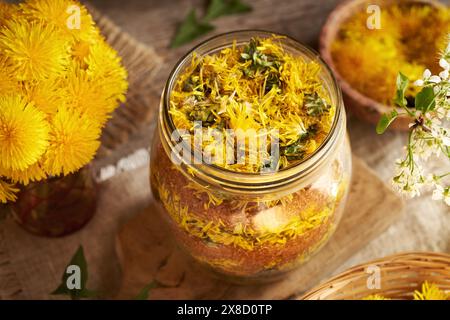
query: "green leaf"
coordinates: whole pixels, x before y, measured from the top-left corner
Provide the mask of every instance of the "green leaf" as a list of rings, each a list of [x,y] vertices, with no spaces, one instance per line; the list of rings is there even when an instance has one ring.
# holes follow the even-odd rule
[[[425,113],[434,109],[436,104],[435,99],[434,91],[432,87],[425,87],[416,95],[415,100],[415,108],[418,110],[422,111],[422,113]]]
[[[80,245],[76,252],[71,259],[69,263],[64,270],[62,277],[61,283],[56,290],[55,290],[50,294],[55,295],[65,295],[69,296],[73,299],[89,298],[97,296],[96,292],[90,290],[86,288],[86,284],[88,279],[88,268],[84,253],[83,247]],[[73,288],[69,289],[68,284],[73,282],[75,276],[79,276],[79,282],[80,286],[78,290],[78,288]],[[71,270],[68,269],[73,266],[77,266],[79,272]]]
[[[142,289],[140,293],[133,299],[136,300],[148,300],[149,294],[151,290],[157,287],[159,287],[158,283],[155,281],[153,281]]]
[[[399,72],[396,82],[396,94],[394,99],[394,103],[402,107],[406,107],[407,103],[407,101],[405,98],[405,92],[409,84],[409,80],[403,73]]]
[[[197,20],[196,14],[194,9],[192,9],[178,28],[176,34],[171,43],[172,48],[178,47],[195,39],[196,38],[213,30],[215,27],[205,22],[201,22]]]
[[[204,21],[208,21],[221,16],[235,14],[248,12],[252,10],[251,6],[241,2],[240,0],[211,0],[208,7],[206,15],[204,18]]]
[[[382,116],[379,121],[376,128],[376,132],[379,134],[383,134],[392,122],[397,118],[399,114],[398,114],[397,110],[393,109],[390,113],[382,115]]]

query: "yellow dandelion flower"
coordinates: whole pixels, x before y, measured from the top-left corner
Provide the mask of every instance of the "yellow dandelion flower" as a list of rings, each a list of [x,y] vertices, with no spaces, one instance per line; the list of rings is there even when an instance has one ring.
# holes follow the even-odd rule
[[[448,294],[442,290],[435,284],[425,281],[422,285],[421,291],[416,290],[414,293],[414,300],[446,300],[449,298],[449,294]]]
[[[78,66],[73,67],[67,75],[67,78],[63,80],[62,87],[64,90],[64,95],[68,108],[75,110],[91,119],[102,126],[105,123],[109,116],[110,109],[106,98],[105,89],[101,83],[92,81],[88,76],[85,70],[83,70]]]
[[[87,40],[98,36],[99,32],[95,27],[94,22],[86,7],[81,4],[77,1],[67,0],[28,0],[23,3],[20,6],[26,16],[32,18],[42,21],[60,30],[64,35],[76,40]]]
[[[91,43],[90,43],[86,41],[77,41],[72,45],[71,50],[71,54],[73,58],[83,70],[87,70],[87,66],[86,59],[90,53],[90,49]]]
[[[0,96],[0,166],[6,169],[19,170],[23,170],[38,161],[45,151],[48,145],[48,140],[49,130],[47,121],[45,119],[45,114],[40,111],[21,97],[17,95],[8,95],[6,96]]]
[[[69,110],[65,108],[60,108],[54,117],[51,125],[50,138],[50,144],[44,157],[44,168],[48,174],[56,176],[62,174],[66,175],[76,171],[92,160],[100,144],[98,140],[101,132],[99,126],[85,115],[80,114],[74,110]]]
[[[48,116],[54,115],[57,112],[58,108],[65,105],[64,96],[64,91],[60,84],[60,80],[56,79],[46,79],[48,80],[36,81],[30,81],[25,83],[22,88],[23,94],[27,99],[28,101],[32,102],[34,106],[43,112]]]
[[[400,7],[393,6],[390,11],[391,19],[399,25],[401,32],[402,45],[405,47],[404,53],[408,61],[414,61],[428,67],[437,72],[439,69],[436,63],[431,63],[431,59],[435,59],[439,50],[439,42],[443,40],[450,31],[450,9],[439,9],[429,6],[413,6],[407,9]],[[433,26],[424,30],[423,26]]]
[[[18,82],[13,72],[12,71],[10,64],[7,58],[3,56],[0,56],[0,94],[5,93],[10,93],[17,92],[18,90]]]
[[[121,60],[116,51],[103,41],[100,41],[91,46],[90,53],[86,59],[88,67],[87,72],[90,77],[94,82],[98,82],[105,90],[106,97],[108,98],[110,112],[114,110],[118,105],[118,101],[125,102],[125,94],[128,88],[128,84],[127,79],[128,75],[126,69],[121,65]]]
[[[392,104],[396,88],[396,80],[399,70],[410,79],[418,79],[425,68],[429,68],[434,72],[439,72],[439,65],[435,63],[437,54],[442,47],[443,40],[450,31],[450,9],[440,9],[430,6],[406,6],[394,4],[384,6],[380,30],[369,30],[366,25],[367,16],[366,12],[360,12],[351,17],[342,25],[337,38],[332,47],[333,59],[339,72],[347,82],[360,92],[377,101],[386,104]],[[413,96],[418,92],[418,88],[410,84],[406,95]],[[427,29],[422,26],[433,26]]]
[[[0,176],[3,176],[15,183],[19,183],[23,185],[27,185],[31,182],[35,182],[43,180],[47,178],[47,176],[40,163],[38,162],[21,171],[17,170],[6,170],[0,167]]]
[[[4,181],[0,178],[0,203],[6,203],[9,201],[15,201],[17,198],[16,193],[20,190],[16,188],[15,189],[14,185]]]
[[[4,25],[6,22],[7,21],[11,19],[14,14],[15,16],[18,12],[17,7],[18,9],[18,6],[14,4],[9,4],[4,2],[0,0],[0,25]]]
[[[18,80],[40,80],[62,74],[65,70],[70,56],[67,42],[57,33],[53,27],[39,22],[30,22],[23,18],[17,18],[7,22],[6,27],[2,28],[0,32],[0,48],[9,60],[12,68]]]

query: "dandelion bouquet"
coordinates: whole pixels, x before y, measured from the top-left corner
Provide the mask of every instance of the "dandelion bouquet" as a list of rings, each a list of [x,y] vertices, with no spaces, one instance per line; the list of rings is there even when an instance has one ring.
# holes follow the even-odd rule
[[[85,7],[73,0],[29,0],[17,5],[3,3],[0,1],[0,204],[17,200],[18,184],[23,185],[53,177],[66,176],[79,170],[93,159],[100,144],[99,140],[103,127],[119,103],[125,101],[125,93],[128,87],[127,74],[117,53],[108,45]]]

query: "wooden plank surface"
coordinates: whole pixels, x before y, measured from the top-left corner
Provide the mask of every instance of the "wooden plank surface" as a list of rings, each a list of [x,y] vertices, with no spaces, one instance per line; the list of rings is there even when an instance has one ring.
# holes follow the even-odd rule
[[[130,33],[139,40],[155,48],[158,54],[164,57],[166,63],[160,73],[160,83],[156,84],[162,88],[173,65],[186,51],[202,41],[214,35],[235,30],[250,29],[263,29],[286,34],[313,47],[317,47],[319,32],[328,15],[337,4],[343,1],[335,0],[259,0],[255,1],[243,0],[253,6],[253,11],[248,14],[225,16],[217,19],[212,23],[217,27],[214,31],[177,49],[170,49],[169,45],[177,26],[184,18],[191,8],[196,8],[198,16],[204,13],[208,1],[202,0],[181,0],[167,1],[145,0],[130,0],[125,3],[120,0],[90,0],[89,2],[108,14],[125,31]]]
[[[277,282],[261,285],[242,286],[232,285],[212,277],[182,253],[171,240],[170,233],[160,216],[157,204],[153,203],[146,209],[124,225],[118,236],[117,246],[123,273],[123,281],[118,298],[128,299],[134,297],[148,284],[155,280],[165,286],[151,291],[150,299],[285,299],[308,289],[322,280],[383,231],[402,215],[403,203],[359,158],[354,158],[353,177],[347,206],[340,224],[328,244],[307,263]]]

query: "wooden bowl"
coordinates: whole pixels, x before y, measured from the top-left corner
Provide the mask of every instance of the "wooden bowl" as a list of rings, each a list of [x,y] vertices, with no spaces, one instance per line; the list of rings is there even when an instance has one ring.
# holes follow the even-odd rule
[[[325,62],[329,65],[342,89],[346,108],[348,109],[359,118],[373,124],[377,124],[381,115],[392,110],[392,106],[388,106],[378,102],[366,96],[352,87],[338,71],[332,57],[331,50],[331,46],[338,35],[342,24],[355,14],[362,11],[365,12],[368,4],[376,4],[383,5],[400,2],[429,5],[437,7],[446,7],[437,1],[431,0],[376,0],[372,1],[362,0],[349,0],[337,6],[328,18],[323,28],[320,37],[320,52]],[[412,118],[405,116],[401,116],[389,127],[395,130],[407,131]]]
[[[356,266],[336,276],[306,293],[306,294],[299,299],[310,300],[358,300],[374,294],[378,294],[390,299],[412,299],[414,290],[420,290],[422,285],[425,281],[436,284],[440,289],[448,292],[450,289],[450,255],[441,253],[421,252],[413,252],[394,255]],[[368,273],[369,268],[374,266],[379,267],[380,275],[380,289],[368,289],[367,282],[372,273]]]

